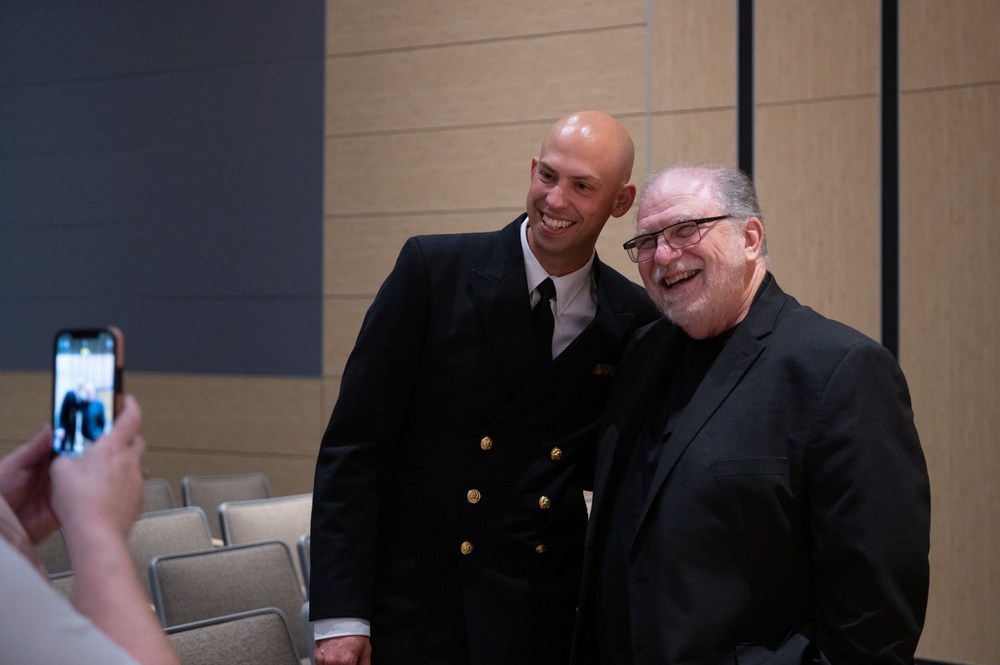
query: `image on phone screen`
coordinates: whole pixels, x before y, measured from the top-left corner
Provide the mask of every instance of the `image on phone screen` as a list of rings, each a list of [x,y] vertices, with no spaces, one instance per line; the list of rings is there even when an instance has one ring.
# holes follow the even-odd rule
[[[116,338],[109,330],[61,331],[55,339],[54,379],[53,448],[56,453],[74,456],[79,455],[111,426],[114,415],[116,370]]]

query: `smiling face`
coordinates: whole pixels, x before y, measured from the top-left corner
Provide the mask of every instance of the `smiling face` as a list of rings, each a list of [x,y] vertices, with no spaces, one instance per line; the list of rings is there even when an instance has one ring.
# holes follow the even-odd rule
[[[560,276],[578,269],[589,260],[601,231],[610,216],[619,217],[627,212],[635,198],[635,186],[629,183],[633,158],[632,142],[624,128],[610,116],[593,111],[571,116],[557,123],[543,142],[540,156],[533,159],[531,165],[531,182],[527,197],[528,228],[527,239],[532,252],[550,275]]]
[[[746,316],[754,295],[766,272],[761,250],[764,228],[755,216],[746,221],[725,219],[700,225],[701,242],[679,249],[672,248],[659,238],[654,258],[639,263],[638,268],[647,292],[667,318],[682,328],[694,340],[713,337],[733,327]],[[726,215],[715,196],[712,172],[701,169],[685,169],[666,172],[648,188],[640,202],[636,235],[649,234],[681,221]]]

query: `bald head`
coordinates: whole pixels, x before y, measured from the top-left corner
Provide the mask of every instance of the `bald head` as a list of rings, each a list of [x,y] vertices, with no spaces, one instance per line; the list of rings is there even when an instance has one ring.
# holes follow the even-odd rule
[[[630,136],[622,124],[612,116],[598,111],[582,111],[562,118],[553,125],[542,144],[542,155],[546,150],[546,146],[555,141],[572,141],[591,150],[596,154],[603,154],[608,173],[613,173],[622,185],[630,180],[634,161],[634,145]]]

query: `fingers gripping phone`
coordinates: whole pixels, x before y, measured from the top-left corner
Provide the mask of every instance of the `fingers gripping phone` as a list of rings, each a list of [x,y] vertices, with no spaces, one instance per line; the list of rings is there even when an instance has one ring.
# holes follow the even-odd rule
[[[69,329],[58,331],[54,343],[53,422],[53,449],[56,454],[78,456],[110,427],[121,406],[124,347],[123,335],[116,327],[98,329]]]

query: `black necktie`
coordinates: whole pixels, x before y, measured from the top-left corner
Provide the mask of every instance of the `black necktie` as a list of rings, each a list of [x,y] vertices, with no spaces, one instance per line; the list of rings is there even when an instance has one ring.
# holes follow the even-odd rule
[[[551,278],[547,278],[536,287],[541,297],[532,310],[535,330],[537,356],[539,369],[545,367],[552,359],[552,340],[554,328],[554,319],[550,302],[555,295],[555,288]]]

